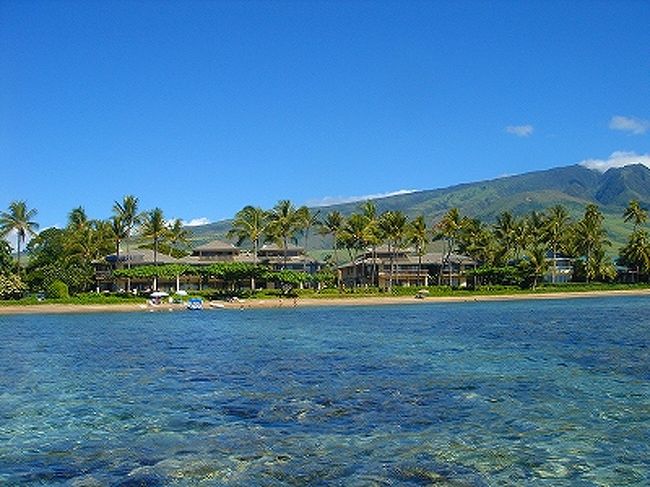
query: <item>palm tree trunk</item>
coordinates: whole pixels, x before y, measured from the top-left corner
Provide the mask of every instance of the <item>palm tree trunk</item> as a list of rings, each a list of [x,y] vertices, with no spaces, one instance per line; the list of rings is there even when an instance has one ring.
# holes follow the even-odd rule
[[[394,269],[394,246],[389,245],[390,262],[389,277],[389,292],[392,292],[393,283]]]
[[[154,266],[157,267],[157,261],[158,243],[157,239],[158,238],[154,239]],[[155,275],[154,273],[154,278],[153,285],[154,291],[157,291],[158,285],[158,280],[157,271]]]
[[[127,250],[127,269],[131,270],[131,259],[130,250],[129,237],[127,234],[127,240],[126,244]],[[131,293],[131,279],[130,277],[131,276],[127,277],[127,293]]]
[[[448,283],[451,288],[452,286],[452,274],[451,255],[453,247],[451,240],[448,243],[449,246],[447,255],[448,275]]]
[[[256,238],[253,242],[254,252],[254,265],[256,269],[258,262],[258,249],[259,243],[257,239]],[[251,291],[255,291],[255,278],[253,274],[250,279],[250,283]]]
[[[17,237],[17,270],[20,275],[21,268],[20,265],[20,253],[21,255],[20,241],[21,239],[19,234]]]
[[[283,239],[284,249],[284,256],[283,269],[286,269],[287,265],[288,257],[288,243],[286,235]]]
[[[374,244],[372,247],[372,269],[371,274],[372,284],[373,286],[377,286],[380,284],[377,280],[377,248]]]
[[[307,253],[308,249],[309,233],[307,230],[305,233],[304,247],[303,266],[303,272],[307,272]]]

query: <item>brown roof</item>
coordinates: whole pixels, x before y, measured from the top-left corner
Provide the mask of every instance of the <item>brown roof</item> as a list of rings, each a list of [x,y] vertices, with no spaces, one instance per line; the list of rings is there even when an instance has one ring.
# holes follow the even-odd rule
[[[280,246],[274,243],[268,243],[270,244],[265,244],[260,248],[258,252],[261,251],[284,251],[283,247]],[[288,244],[287,245],[287,250],[290,251],[301,251],[304,249],[302,248],[297,246],[290,243]]]
[[[197,247],[194,250],[194,252],[201,251],[199,252],[214,251],[237,251],[238,249],[231,243],[220,240],[214,240],[212,241]]]

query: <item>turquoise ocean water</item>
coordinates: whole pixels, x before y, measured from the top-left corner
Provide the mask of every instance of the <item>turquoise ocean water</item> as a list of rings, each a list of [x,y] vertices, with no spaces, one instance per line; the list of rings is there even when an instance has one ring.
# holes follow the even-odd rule
[[[360,486],[425,485],[540,485],[549,486],[650,485],[650,299],[642,296],[586,299],[341,308],[17,316],[0,316],[0,485],[134,486],[139,485],[331,485]]]

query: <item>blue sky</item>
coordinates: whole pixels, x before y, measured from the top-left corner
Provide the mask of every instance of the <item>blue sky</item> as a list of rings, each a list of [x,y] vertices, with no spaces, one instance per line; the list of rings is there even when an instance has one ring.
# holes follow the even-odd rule
[[[4,0],[0,5],[0,208],[19,198],[38,209],[40,226],[63,225],[71,208],[82,205],[91,217],[108,218],[113,202],[128,193],[138,196],[143,210],[159,206],[169,218],[217,220],[231,216],[247,203],[268,208],[285,197],[299,204],[412,189],[426,189],[587,161],[601,167],[635,159],[650,164],[650,5],[647,1],[337,2],[48,1]]]

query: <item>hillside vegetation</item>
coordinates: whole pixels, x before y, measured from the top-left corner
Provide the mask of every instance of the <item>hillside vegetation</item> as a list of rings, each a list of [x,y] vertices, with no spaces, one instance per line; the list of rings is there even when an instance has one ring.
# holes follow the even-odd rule
[[[420,191],[373,200],[379,212],[400,211],[411,217],[424,214],[430,224],[439,221],[450,208],[457,207],[462,214],[477,218],[489,223],[495,221],[497,215],[505,211],[510,211],[516,216],[522,216],[534,210],[540,211],[559,204],[565,206],[573,218],[578,218],[588,203],[598,204],[605,218],[605,227],[612,242],[612,250],[616,251],[626,240],[627,231],[622,223],[621,215],[630,200],[636,199],[646,207],[650,205],[650,169],[643,165],[639,164],[618,168],[613,168],[603,173],[578,165],[556,168],[472,183],[460,184],[446,188]],[[204,242],[216,238],[224,238],[230,228],[231,220],[226,220],[192,228],[195,241]],[[316,208],[323,214],[336,210],[346,217],[358,210],[360,203],[356,202]],[[316,249],[332,247],[330,240],[314,237],[311,246]]]

